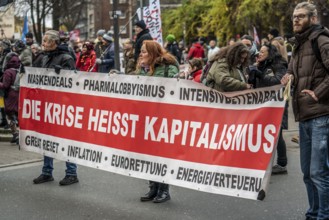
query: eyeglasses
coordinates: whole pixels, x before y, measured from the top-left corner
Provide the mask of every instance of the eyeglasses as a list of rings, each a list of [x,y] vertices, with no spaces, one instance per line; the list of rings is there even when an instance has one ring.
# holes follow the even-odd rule
[[[308,16],[307,14],[299,14],[297,15],[293,15],[292,18],[293,22],[295,19],[300,20],[301,20]]]

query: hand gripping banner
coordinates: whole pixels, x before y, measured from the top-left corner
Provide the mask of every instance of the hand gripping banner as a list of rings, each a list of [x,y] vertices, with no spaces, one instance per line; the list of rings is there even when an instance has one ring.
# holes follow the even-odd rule
[[[75,72],[62,70],[60,75],[49,69],[26,67],[26,72],[21,80],[19,110],[20,134],[20,144],[23,149],[58,159],[128,176],[161,182],[206,192],[252,199],[262,200],[265,196],[269,180],[273,153],[275,151],[285,103],[283,96],[283,88],[278,86],[261,89],[230,93],[220,93],[193,81],[143,76],[123,75],[109,75],[98,73]]]

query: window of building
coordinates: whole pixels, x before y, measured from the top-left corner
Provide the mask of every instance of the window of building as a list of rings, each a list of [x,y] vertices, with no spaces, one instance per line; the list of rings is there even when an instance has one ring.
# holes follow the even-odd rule
[[[89,24],[93,24],[94,23],[94,19],[93,14],[90,14],[89,17]]]
[[[119,4],[123,4],[127,3],[127,0],[119,0]],[[110,4],[113,4],[113,0],[110,0]]]
[[[119,19],[125,19],[126,17],[126,13],[119,10],[118,9]],[[110,20],[111,19],[113,19],[113,11],[109,11]]]

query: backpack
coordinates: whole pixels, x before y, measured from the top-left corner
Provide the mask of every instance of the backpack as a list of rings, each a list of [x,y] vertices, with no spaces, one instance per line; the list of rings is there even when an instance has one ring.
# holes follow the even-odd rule
[[[329,31],[328,29],[324,29],[324,31],[320,34],[319,34],[317,38],[312,39],[311,42],[313,52],[315,55],[317,59],[323,66],[325,70],[329,73],[329,69],[324,66],[324,64],[323,64],[321,55],[319,46],[318,45],[318,38],[320,35],[324,35],[328,37],[329,39]]]
[[[20,87],[20,80],[23,74],[17,69],[11,68],[16,71],[16,74],[15,79],[13,85],[11,85],[11,88],[16,91],[19,91]]]
[[[201,80],[201,83],[207,86],[208,86],[207,83],[207,76],[215,60],[211,61],[208,61],[204,67],[203,66],[200,82]]]

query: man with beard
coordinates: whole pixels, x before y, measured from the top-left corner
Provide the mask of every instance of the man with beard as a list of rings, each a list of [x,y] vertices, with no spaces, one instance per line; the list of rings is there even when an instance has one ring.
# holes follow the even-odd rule
[[[29,32],[25,35],[26,41],[26,45],[30,47],[32,47],[30,46],[34,43],[33,38],[33,34],[30,32]]]
[[[327,29],[318,24],[316,5],[306,2],[302,2],[295,7],[292,18],[293,22],[293,29],[295,34],[296,42],[294,51],[292,55],[286,75],[282,78],[281,83],[286,85],[290,79],[294,88],[292,101],[295,118],[299,123],[300,147],[300,157],[301,169],[303,173],[303,178],[306,188],[310,208],[306,212],[306,219],[315,219],[320,220],[329,219],[329,72],[325,69],[329,69],[329,37],[324,32],[329,33]],[[318,60],[312,48],[312,41],[317,41],[323,63]]]
[[[68,49],[65,45],[61,45],[59,32],[54,30],[49,30],[44,34],[42,42],[42,46],[44,47],[45,55],[42,61],[42,68],[56,69],[55,70],[59,68],[71,70],[75,70],[75,63],[72,57],[69,53]],[[34,184],[39,184],[55,180],[52,175],[53,169],[53,158],[44,156],[44,164],[42,170],[42,174],[38,177],[33,180]],[[77,165],[73,163],[66,162],[66,176],[58,183],[63,186],[68,185],[75,183],[79,181],[77,177]]]

